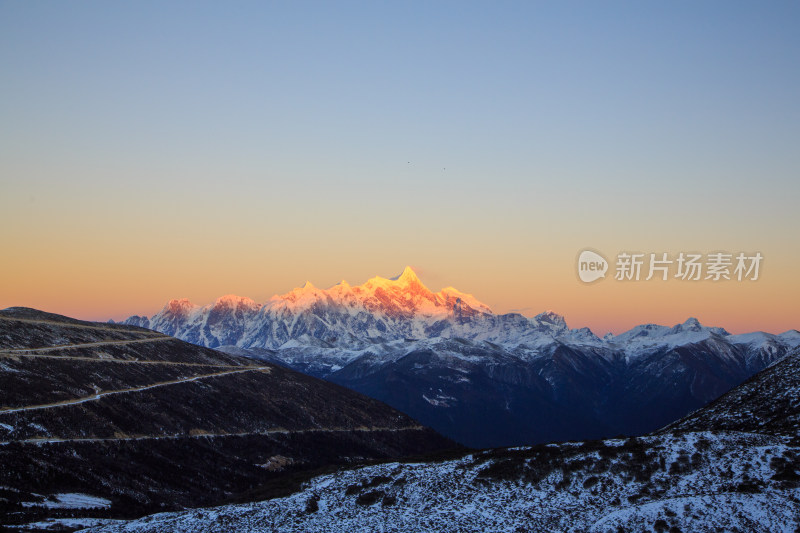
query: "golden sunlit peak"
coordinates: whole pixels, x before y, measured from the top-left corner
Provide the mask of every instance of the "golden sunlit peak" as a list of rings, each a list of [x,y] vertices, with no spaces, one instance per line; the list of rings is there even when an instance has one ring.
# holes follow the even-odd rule
[[[232,306],[239,305],[244,305],[252,307],[258,306],[258,304],[253,300],[249,298],[240,296],[233,294],[228,294],[219,298],[215,301],[214,305],[228,305]]]
[[[173,299],[168,302],[164,307],[162,311],[166,311],[173,314],[178,313],[184,313],[196,307],[198,307],[190,302],[188,298],[182,298],[180,299]]]
[[[301,289],[301,290],[305,291],[309,291],[317,289],[316,288],[311,282],[307,280]]]
[[[453,298],[459,299],[474,309],[489,313],[493,313],[489,307],[478,300],[471,294],[462,292],[452,287],[446,287],[440,291],[440,294],[444,299]]]
[[[373,277],[366,282],[362,287],[366,288],[375,289],[380,287],[396,289],[416,287],[426,291],[427,289],[421,282],[414,271],[410,266],[406,266],[402,273],[399,275],[388,279],[380,276]]]
[[[391,280],[395,281],[399,281],[409,283],[413,281],[419,281],[418,277],[414,271],[410,266],[406,266],[402,273],[398,276],[391,278]]]

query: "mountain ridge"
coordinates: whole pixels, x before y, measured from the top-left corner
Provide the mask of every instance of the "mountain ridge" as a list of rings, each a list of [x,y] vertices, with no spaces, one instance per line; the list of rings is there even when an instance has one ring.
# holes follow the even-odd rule
[[[423,341],[438,338],[462,338],[472,342],[497,344],[511,350],[535,352],[555,343],[586,346],[621,352],[627,357],[702,341],[716,335],[735,343],[770,342],[800,344],[800,332],[792,329],[778,335],[760,332],[732,335],[723,328],[703,326],[694,316],[675,326],[641,324],[617,335],[608,334],[600,338],[588,327],[570,329],[564,317],[552,311],[545,311],[529,318],[517,313],[496,314],[472,295],[447,286],[436,294],[424,285],[411,267],[406,267],[400,275],[389,278],[374,276],[361,285],[352,286],[343,280],[327,289],[319,289],[309,282],[286,293],[273,296],[263,304],[243,296],[225,295],[204,306],[195,305],[185,298],[169,300],[153,317],[133,315],[121,323],[148,328],[206,347],[234,346],[245,349],[280,350],[302,347],[362,350],[378,344],[407,339]]]
[[[134,315],[122,322],[163,332],[194,343],[209,347],[232,345],[242,348],[281,349],[285,344],[336,347],[350,349],[371,344],[408,338],[427,339],[438,337],[458,337],[501,344],[508,347],[536,345],[553,341],[624,349],[634,345],[638,351],[668,345],[676,345],[703,340],[713,334],[735,337],[722,328],[703,326],[695,317],[670,327],[653,324],[641,324],[617,335],[608,334],[601,338],[586,327],[570,329],[562,315],[548,310],[530,318],[517,313],[497,314],[471,294],[447,286],[436,294],[423,284],[411,267],[406,267],[401,274],[392,278],[373,277],[361,285],[352,286],[343,280],[327,289],[319,289],[308,281],[303,285],[260,304],[247,297],[225,295],[204,306],[195,305],[186,298],[170,300],[152,317]],[[800,335],[795,329],[776,336]]]
[[[185,300],[172,301],[151,319],[132,317],[128,322],[205,346],[281,365],[343,385],[385,402],[462,443],[476,448],[648,433],[713,400],[800,345],[800,333],[793,330],[777,335],[762,332],[734,335],[722,328],[705,326],[693,317],[673,326],[642,324],[618,335],[599,338],[588,328],[570,329],[564,317],[548,310],[530,319],[518,313],[496,314],[472,296],[450,288],[434,293],[424,285],[409,267],[395,279],[375,277],[356,287],[343,282],[323,291],[309,283],[261,304],[239,298],[223,298],[205,307],[193,306]]]

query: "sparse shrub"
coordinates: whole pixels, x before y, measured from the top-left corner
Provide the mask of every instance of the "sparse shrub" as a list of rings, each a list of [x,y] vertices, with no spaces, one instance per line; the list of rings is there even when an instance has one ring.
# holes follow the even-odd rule
[[[657,469],[658,463],[652,461],[647,457],[642,463],[634,465],[633,466],[635,469],[634,479],[639,482],[646,482],[650,479],[652,475]]]
[[[711,447],[711,443],[709,439],[706,437],[700,437],[695,443],[695,445],[696,449],[702,451],[706,451]]]
[[[587,460],[577,459],[568,462],[563,465],[563,469],[567,472],[576,472],[581,471],[585,469],[587,465]]]
[[[773,457],[770,463],[770,467],[776,472],[771,478],[776,481],[797,484],[800,480],[800,475],[797,471],[797,464],[795,464],[794,457],[785,457]]]
[[[386,507],[387,506],[392,506],[396,504],[397,500],[396,496],[388,494],[383,498],[382,502],[382,506]]]
[[[668,527],[669,527],[667,523],[664,519],[659,519],[655,521],[654,526],[654,531],[658,532],[659,533],[664,533],[668,531]]]
[[[393,480],[388,476],[383,476],[379,475],[374,477],[368,482],[362,484],[363,487],[372,487],[387,483]]]
[[[586,489],[590,488],[596,485],[599,481],[598,477],[594,476],[590,476],[584,481],[583,486]]]
[[[478,476],[510,481],[516,480],[520,478],[522,473],[522,462],[509,459],[503,460],[496,460],[479,472]]]
[[[375,504],[378,501],[383,499],[386,495],[384,491],[380,490],[373,490],[375,491],[370,491],[360,494],[355,500],[357,504],[367,506]]]
[[[761,492],[761,488],[760,484],[753,480],[745,480],[734,487],[735,492],[746,493],[757,493]]]
[[[599,449],[600,457],[606,459],[617,456],[617,451],[615,447],[605,446],[603,448]]]
[[[670,465],[669,472],[670,475],[678,475],[687,473],[691,470],[690,461],[687,453],[682,449],[677,459],[677,460]]]
[[[317,496],[312,496],[306,501],[305,510],[305,514],[311,514],[318,511],[319,507],[318,503],[319,497]]]
[[[590,452],[597,451],[602,453],[604,449],[608,448],[604,440],[596,440],[594,441],[586,441],[581,444],[582,451]]]

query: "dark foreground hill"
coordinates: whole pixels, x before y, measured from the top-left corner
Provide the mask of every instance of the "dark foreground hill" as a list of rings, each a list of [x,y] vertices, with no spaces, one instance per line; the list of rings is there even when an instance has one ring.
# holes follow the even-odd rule
[[[130,326],[83,322],[26,308],[10,308],[0,314],[0,524],[13,525],[47,517],[93,516],[130,517],[154,511],[215,504],[277,494],[312,472],[326,467],[421,454],[452,447],[453,443],[382,403],[339,386],[268,363],[261,363],[194,345],[148,330]]]

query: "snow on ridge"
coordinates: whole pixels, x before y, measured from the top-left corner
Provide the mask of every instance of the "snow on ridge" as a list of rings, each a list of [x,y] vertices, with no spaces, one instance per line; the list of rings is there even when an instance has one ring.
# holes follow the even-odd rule
[[[42,507],[54,509],[99,509],[109,508],[112,502],[107,499],[82,493],[59,493],[47,498],[40,502],[22,502],[23,507]]]
[[[704,326],[694,317],[672,327],[654,324],[642,324],[618,335],[607,335],[601,339],[588,328],[570,329],[563,317],[549,310],[530,318],[514,313],[496,314],[472,295],[448,286],[436,294],[425,287],[409,266],[394,278],[373,277],[360,286],[350,286],[345,280],[327,289],[321,289],[308,282],[303,286],[259,304],[248,298],[226,295],[203,307],[192,304],[188,299],[172,300],[154,317],[130,317],[125,323],[149,328],[198,344],[214,348],[223,345],[262,349],[295,349],[302,345],[319,348],[361,349],[375,343],[385,343],[403,339],[462,338],[474,343],[492,343],[510,350],[539,351],[556,344],[584,346],[623,353],[628,357],[724,337],[732,344],[756,342],[760,338],[757,333],[750,337],[730,334],[722,328]],[[800,333],[791,330],[782,335],[765,337],[781,345],[800,346]]]

